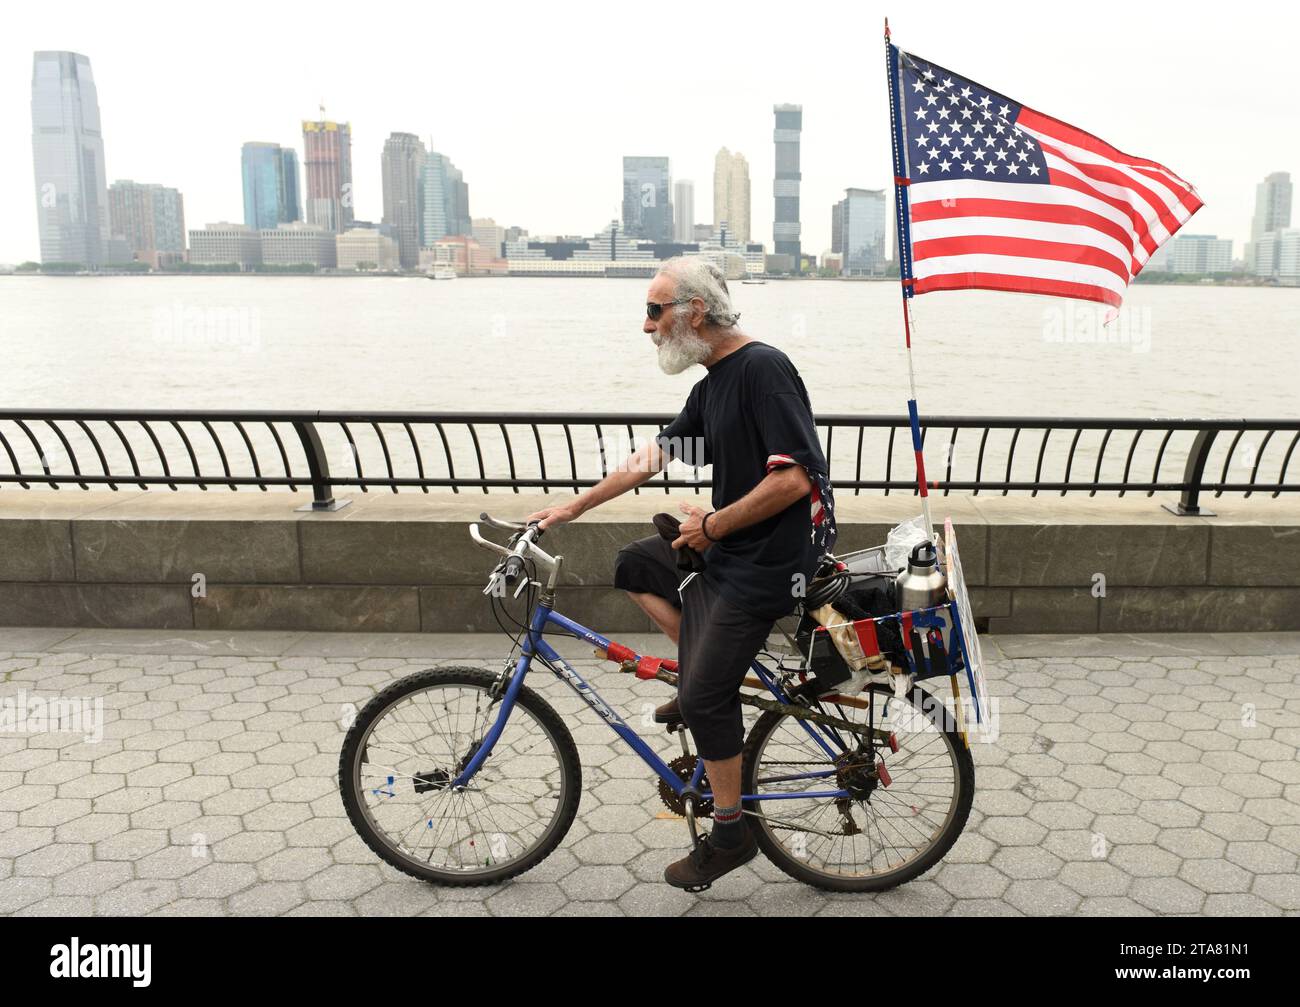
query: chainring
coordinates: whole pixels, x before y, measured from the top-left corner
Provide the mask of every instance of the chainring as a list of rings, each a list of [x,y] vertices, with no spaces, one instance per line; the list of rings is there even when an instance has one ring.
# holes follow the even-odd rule
[[[699,759],[697,754],[679,756],[667,764],[683,782],[690,783]],[[674,792],[667,782],[661,779],[659,783],[659,794],[664,805],[676,815],[685,816],[685,799]],[[710,799],[698,802],[696,810],[696,819],[711,818],[714,810],[714,802]],[[709,789],[707,775],[703,775],[700,782],[701,791]]]

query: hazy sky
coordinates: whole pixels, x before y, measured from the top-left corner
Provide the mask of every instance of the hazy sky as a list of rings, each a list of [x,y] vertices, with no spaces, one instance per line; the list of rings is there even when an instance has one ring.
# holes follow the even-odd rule
[[[830,206],[848,186],[883,188],[891,177],[880,23],[886,12],[900,46],[1104,138],[1121,149],[1160,161],[1196,185],[1206,205],[1184,229],[1243,241],[1248,236],[1255,184],[1269,171],[1288,170],[1300,181],[1300,111],[1295,84],[1299,16],[1274,3],[1236,3],[1203,19],[1153,4],[1095,2],[1085,5],[934,3],[915,5],[853,2],[795,3],[411,3],[353,4],[257,2],[104,4],[64,1],[54,7],[26,4],[7,9],[0,37],[0,213],[0,263],[39,258],[31,152],[30,83],[33,50],[72,49],[90,57],[98,89],[109,178],[176,186],[184,195],[187,227],[242,218],[240,146],[253,139],[301,147],[300,123],[324,101],[328,117],[352,122],[356,216],[381,218],[380,154],[390,131],[418,132],[465,171],[473,215],[546,233],[592,234],[620,212],[622,155],[668,155],[674,178],[694,179],[696,222],[711,222],[713,157],[721,145],[746,154],[752,170],[752,236],[772,247],[773,103],[802,103],[803,248],[819,256],[830,243]]]

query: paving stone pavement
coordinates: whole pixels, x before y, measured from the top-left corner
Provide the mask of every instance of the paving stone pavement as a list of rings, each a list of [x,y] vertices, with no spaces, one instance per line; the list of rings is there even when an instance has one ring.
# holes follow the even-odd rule
[[[455,657],[203,656],[177,645],[174,653],[85,653],[58,649],[0,652],[0,704],[25,696],[103,698],[103,739],[87,741],[79,734],[0,731],[0,913],[23,915],[894,915],[1300,915],[1300,658],[1289,656],[1046,657],[995,660],[987,673],[998,708],[996,742],[973,745],[977,792],[967,829],[945,859],[923,877],[882,895],[832,895],[795,882],[760,857],[698,896],[665,886],[660,873],[688,845],[684,823],[664,817],[650,773],[568,689],[540,669],[528,679],[570,722],[582,757],[585,787],[577,820],[557,851],[514,881],[488,888],[443,889],[412,880],[378,861],[353,832],[333,782],[348,703],[359,707],[386,683],[425,667],[499,662]],[[612,707],[637,722],[646,705],[663,701],[666,687],[621,675],[608,662],[574,661]],[[641,731],[666,758],[677,753],[677,743],[654,726]]]

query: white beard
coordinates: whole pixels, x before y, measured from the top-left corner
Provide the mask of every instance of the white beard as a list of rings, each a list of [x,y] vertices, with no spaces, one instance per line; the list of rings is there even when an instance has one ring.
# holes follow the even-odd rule
[[[675,318],[667,336],[661,339],[658,333],[654,335],[660,368],[667,374],[675,375],[697,364],[701,364],[712,355],[713,347],[709,342],[697,334],[689,323],[689,316],[683,315]]]

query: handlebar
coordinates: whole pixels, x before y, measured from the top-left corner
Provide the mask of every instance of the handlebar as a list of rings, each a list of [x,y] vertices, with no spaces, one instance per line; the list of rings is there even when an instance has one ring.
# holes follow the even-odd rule
[[[510,522],[500,519],[494,518],[486,512],[480,512],[480,521],[495,527],[508,530],[524,530],[527,526],[523,524],[514,522]]]
[[[552,557],[537,547],[536,543],[544,531],[536,521],[526,525],[497,519],[484,512],[480,516],[480,520],[493,527],[516,531],[506,547],[482,536],[477,523],[472,523],[469,527],[471,538],[480,546],[500,554],[506,558],[493,570],[483,594],[493,594],[499,579],[508,588],[515,588],[513,596],[517,598],[528,582],[525,565],[525,558],[535,559],[550,567],[554,571],[558,564],[556,558]]]

